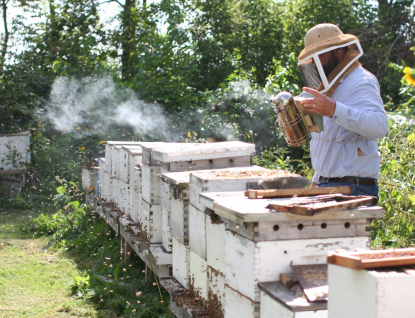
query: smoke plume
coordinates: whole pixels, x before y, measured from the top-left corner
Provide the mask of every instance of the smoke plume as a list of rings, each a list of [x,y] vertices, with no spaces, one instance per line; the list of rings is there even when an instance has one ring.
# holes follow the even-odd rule
[[[116,85],[110,77],[106,77],[97,79],[91,78],[85,78],[80,80],[66,77],[55,80],[53,84],[50,96],[50,100],[46,107],[46,112],[48,119],[52,122],[56,129],[65,132],[73,131],[80,127],[86,126],[93,131],[104,131],[112,125],[127,126],[133,129],[134,133],[140,133],[149,134],[157,136],[167,136],[167,120],[164,114],[164,110],[161,105],[154,103],[146,103],[140,100],[132,90],[127,89],[123,89]]]

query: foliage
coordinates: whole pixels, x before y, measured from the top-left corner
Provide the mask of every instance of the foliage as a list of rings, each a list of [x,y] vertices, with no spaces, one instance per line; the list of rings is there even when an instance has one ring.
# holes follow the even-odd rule
[[[262,166],[269,169],[281,169],[301,174],[301,175],[312,179],[314,172],[311,166],[311,162],[310,158],[309,149],[306,145],[298,148],[289,148],[283,147],[279,148],[275,147],[263,149],[262,153],[254,158],[253,162],[257,165]],[[303,159],[295,159],[301,157],[298,153],[302,154],[302,158]]]
[[[388,135],[379,142],[382,161],[381,164],[381,172],[379,180],[380,191],[379,196],[379,202],[385,209],[385,218],[372,221],[372,246],[377,247],[407,247],[415,245],[415,235],[413,230],[415,225],[415,170],[414,166],[415,150],[415,130],[413,120],[407,121],[401,116],[393,116],[390,120],[390,129]]]
[[[260,86],[264,86],[267,78],[273,71],[273,59],[281,51],[283,40],[281,14],[278,5],[273,1],[268,0],[252,1],[226,1],[216,0],[214,1],[195,1],[195,17],[191,23],[190,31],[194,46],[194,50],[197,58],[196,65],[199,71],[196,81],[198,90],[213,89],[225,80],[235,70],[239,68],[251,72],[253,80]]]
[[[415,225],[415,170],[414,166],[415,152],[414,97],[415,73],[410,67],[403,69],[405,75],[402,77],[402,86],[401,93],[406,102],[395,107],[398,110],[390,115],[388,135],[379,142],[381,157],[381,172],[379,180],[380,189],[379,198],[379,202],[385,209],[385,218],[373,221],[372,242],[372,246],[393,247],[406,247],[415,245],[415,238],[413,230]]]
[[[70,253],[77,261],[83,271],[82,275],[77,275],[73,278],[72,291],[75,297],[92,300],[99,309],[111,309],[127,317],[168,317],[168,293],[159,294],[158,288],[146,283],[143,271],[143,263],[136,255],[131,255],[132,261],[128,265],[120,255],[120,250],[124,248],[120,244],[119,238],[91,208],[77,200],[75,183],[60,180],[62,185],[57,190],[58,194],[54,196],[55,203],[63,207],[53,214],[40,214],[35,220],[36,236],[50,235],[50,249],[55,248],[62,252]]]

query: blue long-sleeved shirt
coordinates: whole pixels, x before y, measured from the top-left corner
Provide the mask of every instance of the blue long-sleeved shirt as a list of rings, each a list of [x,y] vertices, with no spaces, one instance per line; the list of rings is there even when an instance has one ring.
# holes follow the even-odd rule
[[[324,131],[317,133],[312,133],[310,148],[312,164],[316,172],[313,178],[313,182],[318,183],[318,176],[331,178],[349,176],[379,178],[380,162],[377,140],[386,135],[388,128],[388,122],[381,97],[379,85],[375,76],[363,68],[359,66],[344,78],[331,96],[336,102],[336,108],[332,118],[324,117]]]

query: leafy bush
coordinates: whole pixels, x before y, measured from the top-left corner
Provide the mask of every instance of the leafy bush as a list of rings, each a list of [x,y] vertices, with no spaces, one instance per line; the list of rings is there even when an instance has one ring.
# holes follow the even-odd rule
[[[169,296],[167,292],[161,292],[157,287],[147,283],[143,274],[144,264],[136,255],[131,255],[131,261],[128,265],[120,255],[122,247],[118,236],[109,228],[101,217],[91,210],[89,206],[82,204],[76,199],[78,190],[75,183],[59,179],[58,181],[61,185],[57,190],[58,194],[54,196],[55,204],[62,207],[55,214],[42,214],[34,219],[36,231],[34,235],[51,235],[50,248],[71,254],[83,270],[83,274],[74,277],[71,287],[74,296],[92,300],[101,309],[109,309],[114,310],[126,317],[168,317],[168,306]]]
[[[381,158],[381,171],[379,181],[379,204],[385,208],[385,217],[372,222],[373,229],[371,233],[373,247],[406,247],[415,245],[415,232],[413,231],[415,224],[415,169],[414,165],[415,151],[415,131],[414,122],[406,120],[400,115],[391,117],[388,135],[379,142]]]

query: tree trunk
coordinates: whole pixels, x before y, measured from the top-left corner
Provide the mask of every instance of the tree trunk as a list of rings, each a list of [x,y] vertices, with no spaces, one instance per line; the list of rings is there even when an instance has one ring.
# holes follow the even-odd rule
[[[125,3],[123,7],[122,18],[122,44],[121,42],[122,52],[121,60],[122,68],[122,80],[129,80],[133,76],[132,61],[132,57],[136,43],[135,42],[135,34],[137,23],[135,14],[137,10],[137,8],[135,0],[125,0]]]
[[[4,40],[2,46],[1,56],[0,59],[0,75],[2,75],[4,71],[4,66],[6,58],[7,51],[9,38],[9,33],[7,21],[7,7],[8,1],[4,0],[2,0],[3,19],[4,31]]]
[[[53,59],[56,59],[57,54],[59,50],[59,46],[60,34],[57,25],[55,6],[54,0],[49,0],[49,7],[50,13],[49,17],[50,23],[51,32],[50,43],[49,49],[52,57],[53,55]]]

